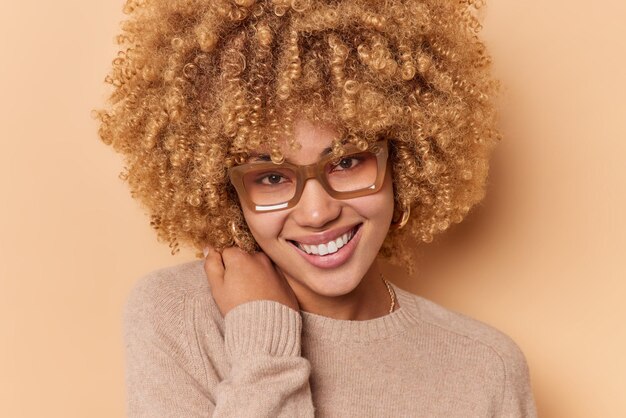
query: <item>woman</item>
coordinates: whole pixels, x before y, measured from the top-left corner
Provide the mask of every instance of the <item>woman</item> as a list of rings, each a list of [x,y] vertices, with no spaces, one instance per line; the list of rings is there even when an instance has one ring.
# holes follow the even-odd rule
[[[493,98],[497,87],[489,73],[489,58],[477,34],[473,2],[442,2],[438,0],[337,1],[325,0],[219,0],[129,1],[125,9],[129,16],[117,41],[123,46],[108,79],[115,87],[109,108],[100,112],[102,140],[127,157],[124,175],[136,197],[149,209],[157,234],[177,252],[180,241],[204,250],[205,259],[153,272],[137,284],[126,304],[125,323],[129,415],[158,417],[247,416],[328,416],[519,417],[536,416],[525,359],[514,342],[498,331],[396,287],[380,274],[377,256],[412,268],[411,249],[461,220],[483,196],[490,150],[497,139]]]

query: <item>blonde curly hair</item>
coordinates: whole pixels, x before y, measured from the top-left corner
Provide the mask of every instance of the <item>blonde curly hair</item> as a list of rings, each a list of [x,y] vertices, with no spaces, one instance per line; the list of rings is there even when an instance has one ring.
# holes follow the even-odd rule
[[[228,181],[227,168],[242,162],[248,151],[269,146],[273,162],[282,161],[281,144],[285,139],[294,148],[293,123],[299,116],[338,127],[342,137],[366,146],[382,136],[389,139],[396,211],[411,210],[410,222],[402,230],[391,229],[379,254],[398,264],[411,265],[408,246],[432,241],[434,235],[461,221],[472,207],[484,197],[490,151],[498,139],[494,99],[499,86],[490,73],[490,58],[477,34],[481,27],[475,12],[482,5],[469,0],[127,0],[124,11],[128,16],[117,39],[120,49],[106,81],[114,86],[106,108],[98,111],[100,139],[125,156],[125,168],[119,176],[130,184],[131,194],[147,208],[160,241],[168,242],[174,255],[182,242],[200,250],[208,243],[219,250],[236,243],[249,252],[258,248],[245,223],[236,193]],[[334,152],[342,153],[339,139]]]

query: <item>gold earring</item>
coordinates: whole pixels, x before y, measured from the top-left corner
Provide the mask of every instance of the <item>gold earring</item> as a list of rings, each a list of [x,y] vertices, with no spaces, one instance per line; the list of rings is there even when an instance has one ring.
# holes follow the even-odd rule
[[[237,237],[238,233],[235,221],[231,221],[230,223],[230,227],[232,235],[233,240],[236,246],[240,248],[242,248],[242,247],[241,243]]]
[[[398,230],[404,227],[408,222],[410,215],[410,206],[406,205],[405,208],[402,213],[402,217],[400,221],[398,223],[394,223],[393,225],[396,230]]]

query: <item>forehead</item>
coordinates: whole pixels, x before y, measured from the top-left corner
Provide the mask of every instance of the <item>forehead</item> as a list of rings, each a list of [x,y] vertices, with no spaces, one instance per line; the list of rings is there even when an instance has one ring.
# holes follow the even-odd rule
[[[337,140],[341,139],[340,134],[333,126],[327,123],[313,123],[305,119],[298,119],[294,124],[294,140],[296,144],[295,149],[290,146],[286,138],[279,140],[279,148],[286,161],[300,165],[304,165],[311,164],[317,161],[322,157],[331,153],[333,143]],[[268,145],[254,149],[249,151],[250,160],[270,160],[270,155],[271,151]]]

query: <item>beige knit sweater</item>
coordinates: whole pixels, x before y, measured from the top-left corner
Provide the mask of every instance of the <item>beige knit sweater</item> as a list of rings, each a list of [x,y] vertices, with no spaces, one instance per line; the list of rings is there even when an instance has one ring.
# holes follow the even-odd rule
[[[237,306],[222,318],[211,295],[203,268],[203,259],[152,272],[137,283],[126,303],[124,318],[128,412],[130,417],[313,417],[536,417],[525,357],[513,341],[495,329],[395,287],[401,308],[386,316],[365,321],[336,320],[292,309],[274,301],[256,301]]]

